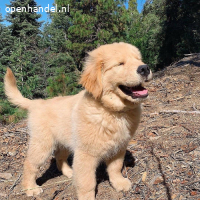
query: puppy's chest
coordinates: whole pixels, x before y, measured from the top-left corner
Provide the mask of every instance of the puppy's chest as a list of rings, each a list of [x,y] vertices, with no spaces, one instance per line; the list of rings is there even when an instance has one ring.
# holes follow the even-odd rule
[[[104,112],[97,110],[91,111],[86,112],[85,115],[80,117],[79,120],[73,120],[77,123],[74,124],[75,129],[72,129],[73,141],[78,148],[82,148],[84,151],[88,151],[91,154],[102,158],[111,157],[121,150],[126,148],[138,125],[140,116],[139,112],[131,112],[127,114],[119,113],[115,113],[113,114],[108,112]]]
[[[126,148],[129,141],[133,135],[135,129],[134,126],[137,126],[136,122],[133,121],[135,120],[128,117],[124,116],[126,117],[111,117],[110,120],[102,120],[101,125],[100,132],[98,133],[99,137],[99,138],[104,145],[102,145],[102,153],[104,152],[106,156],[112,156],[109,154],[115,154],[121,149],[122,149]]]
[[[100,125],[101,129],[101,133],[100,134],[104,135],[106,139],[116,140],[121,139],[125,139],[131,135],[131,129],[133,125],[131,121],[126,118],[116,118],[112,117],[108,120],[103,118]]]

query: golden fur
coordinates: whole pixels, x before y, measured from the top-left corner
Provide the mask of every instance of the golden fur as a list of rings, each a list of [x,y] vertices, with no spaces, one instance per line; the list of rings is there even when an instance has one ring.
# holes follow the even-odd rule
[[[112,44],[104,45],[90,52],[85,64],[85,69],[81,77],[80,83],[86,88],[78,94],[73,96],[57,97],[47,100],[30,100],[23,97],[17,88],[15,78],[9,67],[5,76],[5,91],[8,98],[13,104],[28,110],[28,124],[30,131],[30,142],[29,147],[24,165],[23,186],[28,196],[38,195],[43,189],[37,187],[35,179],[38,169],[52,153],[54,150],[58,168],[68,177],[73,177],[73,182],[75,186],[79,200],[94,200],[96,183],[95,176],[95,171],[100,161],[106,161],[110,182],[114,188],[118,191],[122,190],[126,191],[130,189],[131,183],[128,179],[123,177],[121,173],[125,153],[128,143],[139,125],[141,110],[140,104],[147,98],[132,98],[121,91],[118,86],[122,84],[129,87],[133,87],[153,78],[151,72],[146,78],[137,73],[137,67],[144,64],[141,59],[141,55],[138,49],[132,45],[120,42]],[[66,160],[71,152],[74,152],[73,172]],[[34,187],[36,189],[27,190]]]

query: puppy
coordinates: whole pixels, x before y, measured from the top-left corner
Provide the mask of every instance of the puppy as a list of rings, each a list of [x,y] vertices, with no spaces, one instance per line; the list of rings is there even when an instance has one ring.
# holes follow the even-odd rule
[[[100,161],[105,161],[107,165],[107,170],[110,182],[117,191],[128,191],[131,187],[131,183],[128,179],[123,177],[121,173],[124,158],[127,146],[130,140],[133,136],[139,124],[141,111],[141,103],[147,99],[148,95],[148,91],[144,88],[143,83],[150,80],[153,76],[148,66],[142,62],[141,54],[137,48],[129,44],[121,42],[101,46],[89,53],[85,63],[85,67],[79,83],[86,89],[73,96],[57,97],[47,100],[38,99],[33,101],[23,97],[17,88],[15,78],[9,67],[5,76],[5,92],[10,102],[24,109],[28,109],[28,124],[30,131],[30,141],[26,159],[24,165],[23,179],[22,183],[27,195],[31,196],[40,194],[43,190],[36,185],[36,175],[39,168],[55,150],[55,155],[58,168],[66,176],[70,178],[73,173],[73,180],[79,200],[95,200],[95,188],[96,184],[95,171]],[[67,163],[67,157],[74,152],[73,171]]]

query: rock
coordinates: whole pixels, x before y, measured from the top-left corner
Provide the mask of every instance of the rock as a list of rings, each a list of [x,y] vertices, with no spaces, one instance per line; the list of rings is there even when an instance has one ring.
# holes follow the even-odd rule
[[[8,155],[9,154],[11,156],[15,156],[17,153],[17,151],[13,150],[14,151],[9,151]]]
[[[153,141],[151,140],[156,140],[160,138],[162,136],[158,136],[154,137],[149,137],[150,140]]]
[[[174,179],[172,182],[176,184],[181,182],[181,180],[179,179]]]
[[[0,197],[6,197],[8,195],[4,193],[0,193]]]
[[[152,179],[150,183],[151,185],[155,185],[159,184],[163,182],[163,177],[159,175],[156,176]]]
[[[199,150],[195,150],[189,153],[191,155],[192,154],[197,157],[200,157],[200,150],[198,149]]]
[[[10,173],[0,173],[0,178],[2,179],[6,179],[7,180],[11,178],[12,176],[12,174]]]

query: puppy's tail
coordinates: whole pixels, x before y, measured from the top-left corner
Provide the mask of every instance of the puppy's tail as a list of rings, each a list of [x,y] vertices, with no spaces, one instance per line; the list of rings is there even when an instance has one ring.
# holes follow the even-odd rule
[[[28,99],[23,97],[19,90],[18,90],[15,77],[12,72],[10,68],[7,68],[7,71],[5,76],[4,79],[5,93],[8,98],[8,99],[11,103],[20,107],[24,109],[28,109],[31,103],[31,100]]]

